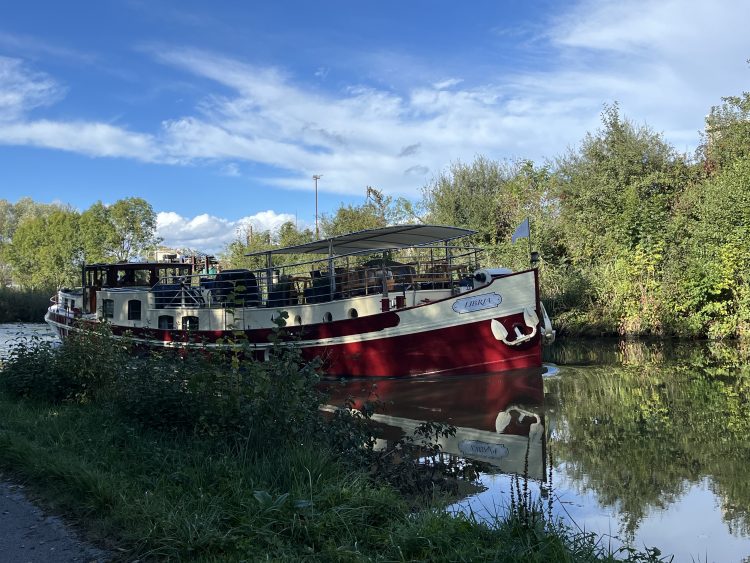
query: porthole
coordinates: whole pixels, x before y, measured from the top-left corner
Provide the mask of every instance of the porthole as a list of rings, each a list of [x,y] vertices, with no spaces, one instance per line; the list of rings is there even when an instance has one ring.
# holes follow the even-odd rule
[[[332,322],[332,315],[330,312],[326,312],[324,315],[324,321],[327,322]]]
[[[351,308],[348,312],[348,317],[352,319],[357,318],[358,316],[358,312],[355,308]]]
[[[294,324],[298,326],[301,326],[302,324],[302,320],[300,315],[296,315],[294,319]]]

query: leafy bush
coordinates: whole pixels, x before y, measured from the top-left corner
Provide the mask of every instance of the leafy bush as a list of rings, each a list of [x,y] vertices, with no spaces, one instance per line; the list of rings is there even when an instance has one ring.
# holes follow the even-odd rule
[[[298,441],[320,428],[321,418],[318,408],[323,401],[323,396],[314,386],[318,382],[317,363],[304,362],[296,347],[276,338],[267,362],[253,361],[251,351],[237,342],[238,349],[231,353],[212,353],[192,350],[186,354],[167,352],[132,360],[117,378],[113,395],[114,407],[122,416],[145,426],[165,430],[176,430],[199,436],[221,437],[248,440]]]
[[[66,402],[87,402],[95,400],[102,394],[111,389],[115,376],[124,368],[127,349],[113,340],[107,327],[103,326],[89,331],[71,332],[64,346],[56,347],[51,343],[34,338],[19,341],[13,346],[0,374],[0,386],[14,396],[55,403]]]
[[[0,379],[0,386],[12,396],[55,403],[65,400],[69,394],[69,386],[65,380],[65,374],[58,369],[56,353],[51,343],[34,339],[18,341],[12,348],[9,355],[3,366]]]
[[[4,287],[0,286],[0,322],[4,323],[19,322],[41,322],[48,307],[50,296],[54,293],[54,289],[30,289],[24,290]]]

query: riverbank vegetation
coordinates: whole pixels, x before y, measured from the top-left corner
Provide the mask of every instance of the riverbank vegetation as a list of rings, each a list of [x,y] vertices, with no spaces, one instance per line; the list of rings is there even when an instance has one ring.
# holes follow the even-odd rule
[[[693,156],[681,153],[650,128],[622,116],[616,104],[605,106],[600,127],[564,154],[540,164],[526,160],[498,161],[480,155],[471,163],[456,162],[423,187],[420,200],[395,199],[369,186],[365,204],[344,206],[321,220],[323,236],[406,221],[456,225],[477,230],[473,243],[489,248],[488,263],[519,268],[529,265],[526,241],[511,244],[511,235],[518,224],[530,216],[532,247],[540,252],[543,296],[560,334],[733,338],[750,335],[750,139],[750,92],[738,96],[728,97],[709,111],[698,150]],[[0,200],[0,271],[25,287],[76,283],[80,260],[130,257],[155,246],[154,215],[146,201],[131,199],[106,207],[99,203],[83,213],[57,206],[40,206],[24,199],[14,205]],[[313,233],[287,222],[277,233],[250,231],[228,245],[222,259],[228,267],[258,266],[246,252],[311,240]]]
[[[610,553],[594,535],[575,532],[548,518],[531,502],[518,499],[515,509],[491,522],[481,522],[468,515],[450,515],[443,510],[449,490],[440,479],[417,480],[397,478],[420,470],[418,459],[401,454],[410,450],[406,441],[400,450],[376,451],[364,417],[344,407],[326,420],[318,408],[325,398],[316,388],[316,365],[303,363],[293,346],[277,344],[269,362],[200,356],[139,358],[118,345],[103,345],[106,332],[72,339],[56,351],[41,343],[17,347],[0,372],[0,468],[20,479],[58,511],[63,511],[120,559],[131,559],[391,561],[422,560],[565,561],[615,561],[618,555],[633,561],[659,561],[658,551]],[[379,471],[387,459],[403,466],[392,471]],[[427,433],[451,431],[447,428],[427,429]]]
[[[54,293],[54,289],[26,289],[3,287],[0,286],[0,323],[30,322],[37,323],[41,322],[50,304],[50,297]]]

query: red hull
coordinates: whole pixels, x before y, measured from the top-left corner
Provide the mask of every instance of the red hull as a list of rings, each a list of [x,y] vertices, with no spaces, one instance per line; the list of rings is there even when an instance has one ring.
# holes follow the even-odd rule
[[[539,335],[527,343],[511,347],[496,340],[491,331],[489,320],[471,324],[456,326],[426,332],[344,344],[303,348],[303,355],[307,358],[322,357],[324,361],[324,370],[328,375],[361,377],[372,376],[382,377],[408,375],[493,373],[516,369],[538,367],[542,365],[541,339]]]
[[[542,365],[541,339],[539,335],[527,343],[516,346],[508,346],[493,337],[489,321],[485,320],[474,323],[448,327],[429,331],[367,340],[317,346],[306,346],[301,342],[303,357],[309,360],[318,357],[323,358],[323,370],[330,376],[371,377],[441,374],[445,375],[501,372],[510,370],[538,367]],[[232,333],[220,331],[200,331],[190,334],[183,331],[165,331],[111,327],[116,335],[124,335],[127,331],[131,338],[157,346],[173,343],[198,342],[205,344],[215,342],[219,339],[233,337]],[[247,336],[250,342],[266,342],[267,331],[248,331]],[[61,315],[53,315],[53,321],[70,326],[72,320]],[[510,326],[519,320],[514,316],[502,318],[503,324]]]

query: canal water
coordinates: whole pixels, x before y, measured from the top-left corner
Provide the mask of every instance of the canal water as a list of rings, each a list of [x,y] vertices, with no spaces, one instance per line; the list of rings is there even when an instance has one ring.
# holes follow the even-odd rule
[[[750,562],[750,350],[728,345],[701,343],[676,344],[611,341],[563,341],[545,349],[545,369],[502,374],[436,379],[391,379],[374,382],[358,380],[332,386],[335,402],[352,395],[360,403],[367,397],[382,401],[381,414],[374,417],[395,438],[394,426],[410,432],[422,421],[446,422],[458,428],[455,437],[440,440],[445,452],[481,461],[480,491],[449,507],[490,522],[507,511],[513,489],[523,491],[524,483],[547,512],[550,495],[552,519],[562,519],[571,529],[595,533],[613,550],[627,544],[638,549],[657,547],[665,554],[674,554],[674,561]],[[523,476],[514,484],[513,474]]]
[[[48,325],[44,323],[0,323],[0,361],[7,356],[13,346],[25,342],[40,340],[52,342],[58,341]]]
[[[552,518],[562,518],[569,527],[599,534],[614,549],[626,543],[639,549],[655,546],[678,561],[743,562],[750,560],[750,349],[717,343],[676,344],[667,342],[575,341],[563,339],[545,351],[545,369],[500,374],[461,377],[355,380],[330,385],[333,405],[353,396],[358,401],[377,398],[382,405],[375,419],[384,430],[383,439],[394,438],[426,421],[443,422],[456,427],[456,435],[441,440],[445,453],[475,460],[480,470],[480,490],[449,507],[489,521],[508,510],[515,475],[524,476],[533,497],[551,496]],[[0,358],[7,353],[10,340],[29,335],[52,338],[44,325],[0,325]]]

